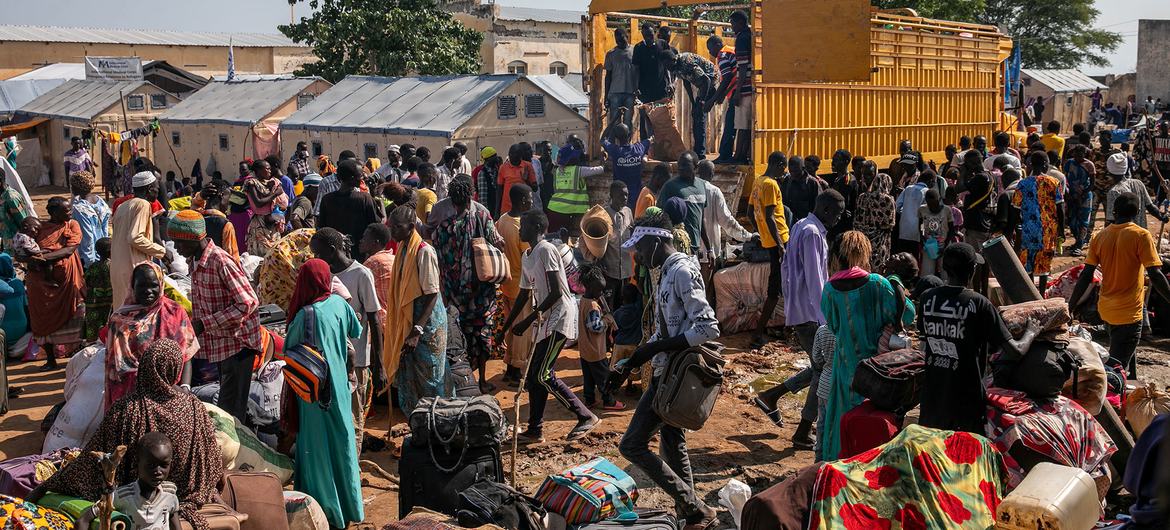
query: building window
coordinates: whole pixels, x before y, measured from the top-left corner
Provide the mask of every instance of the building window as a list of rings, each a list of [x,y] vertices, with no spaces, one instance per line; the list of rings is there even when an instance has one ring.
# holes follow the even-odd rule
[[[567,74],[567,66],[564,62],[556,61],[551,63],[549,67],[549,74],[557,75],[564,78]]]
[[[164,109],[168,107],[166,95],[164,94],[151,94],[150,98],[151,109]]]
[[[70,141],[72,137],[71,133],[71,129],[68,127],[63,127],[63,136],[66,141]]]
[[[145,109],[145,99],[143,95],[139,94],[134,94],[126,97],[127,106],[128,110],[135,111],[140,111]]]
[[[526,75],[528,72],[528,65],[523,61],[511,61],[507,66],[507,70],[509,74],[513,74]]]
[[[229,150],[229,142],[228,135],[224,134],[220,134],[218,137],[219,146],[220,150],[225,151]]]
[[[545,114],[545,100],[543,94],[529,94],[525,96],[525,117],[543,117]]]
[[[181,145],[181,141],[180,134],[179,132],[172,132],[171,137],[171,142],[173,146],[179,146]]]
[[[368,159],[371,158],[376,158],[378,155],[377,144],[373,143],[365,143],[364,146],[364,158]]]
[[[297,98],[297,109],[300,109],[311,102],[315,99],[315,94],[300,94]]]
[[[497,114],[499,119],[509,119],[517,117],[517,97],[513,95],[506,95],[504,96],[500,96],[497,101]]]
[[[313,157],[320,157],[323,153],[323,144],[319,141],[312,141],[311,144],[312,153]]]

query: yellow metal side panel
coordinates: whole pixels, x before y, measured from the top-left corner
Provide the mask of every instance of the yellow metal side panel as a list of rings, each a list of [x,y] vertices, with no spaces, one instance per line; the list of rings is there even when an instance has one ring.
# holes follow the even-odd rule
[[[763,48],[762,75],[765,82],[787,83],[867,81],[870,74],[870,0],[768,0],[761,3],[761,23],[753,28],[762,41]]]

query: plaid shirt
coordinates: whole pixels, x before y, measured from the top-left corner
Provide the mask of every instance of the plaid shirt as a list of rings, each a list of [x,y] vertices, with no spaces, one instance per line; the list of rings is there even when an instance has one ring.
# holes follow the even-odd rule
[[[309,157],[298,152],[292,156],[289,162],[289,167],[290,173],[294,173],[298,177],[303,177],[313,172],[311,166]]]
[[[196,357],[219,363],[246,348],[258,350],[262,347],[259,320],[256,311],[259,301],[243,270],[228,253],[209,241],[207,247],[194,266],[192,276],[191,300],[194,320],[203,324],[203,333],[198,337],[201,347]]]

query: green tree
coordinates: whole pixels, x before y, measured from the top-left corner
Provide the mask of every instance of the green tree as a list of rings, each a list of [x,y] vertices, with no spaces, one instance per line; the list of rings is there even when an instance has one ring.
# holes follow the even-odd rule
[[[873,0],[874,5],[881,8],[909,7],[917,10],[920,16],[942,19],[988,24],[1000,27],[1020,45],[1024,65],[1030,68],[1061,69],[1076,68],[1082,65],[1104,66],[1110,63],[1105,55],[1117,48],[1121,41],[1120,34],[1092,27],[1099,13],[1091,0]]]
[[[308,0],[314,14],[293,24],[279,26],[279,30],[293,41],[310,45],[319,61],[307,64],[297,71],[297,75],[316,75],[335,83],[348,75],[372,75],[391,76],[469,74],[480,72],[482,34],[466,27],[437,6],[436,0]]]

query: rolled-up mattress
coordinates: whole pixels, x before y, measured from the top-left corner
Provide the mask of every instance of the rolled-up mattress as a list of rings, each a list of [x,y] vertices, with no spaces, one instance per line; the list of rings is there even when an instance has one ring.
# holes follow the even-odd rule
[[[1042,299],[1039,291],[1026,272],[1016,253],[1006,238],[1000,236],[987,241],[983,246],[983,253],[987,266],[998,281],[1009,301],[1014,304],[1033,301]]]

